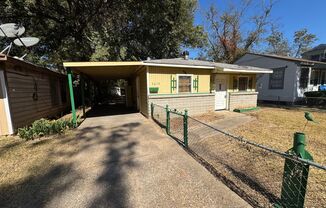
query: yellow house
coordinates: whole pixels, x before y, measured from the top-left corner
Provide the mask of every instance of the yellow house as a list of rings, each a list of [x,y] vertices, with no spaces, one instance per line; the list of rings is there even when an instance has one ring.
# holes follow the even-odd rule
[[[273,70],[261,68],[242,66],[207,61],[193,60],[185,58],[177,58],[173,59],[164,59],[129,62],[65,62],[63,66],[67,69],[70,88],[72,88],[72,81],[71,76],[75,73],[93,80],[114,79],[124,79],[128,81],[127,94],[127,104],[133,106],[138,109],[141,113],[147,117],[150,115],[150,104],[168,105],[172,108],[180,110],[187,109],[190,115],[199,114],[211,111],[220,110],[232,110],[236,108],[241,108],[254,107],[257,105],[256,78],[256,74],[269,73]],[[73,103],[74,99],[73,91],[71,93],[72,109],[76,108]]]

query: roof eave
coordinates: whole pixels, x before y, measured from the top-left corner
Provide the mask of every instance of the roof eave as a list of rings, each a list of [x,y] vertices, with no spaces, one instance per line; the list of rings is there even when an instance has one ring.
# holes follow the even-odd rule
[[[71,68],[88,67],[97,67],[114,66],[132,66],[143,65],[143,62],[139,61],[132,61],[128,62],[64,62],[63,65],[66,68]]]
[[[148,66],[152,66],[167,67],[171,67],[188,68],[204,69],[208,69],[212,70],[216,68],[214,66],[210,66],[196,65],[190,65],[174,64],[170,64],[154,63],[143,63],[143,65]]]
[[[215,71],[214,69],[213,72],[214,73],[239,73],[256,74],[266,74],[273,73],[273,71],[271,70],[257,70],[251,69],[253,70],[239,69],[234,69],[226,68],[216,67]]]

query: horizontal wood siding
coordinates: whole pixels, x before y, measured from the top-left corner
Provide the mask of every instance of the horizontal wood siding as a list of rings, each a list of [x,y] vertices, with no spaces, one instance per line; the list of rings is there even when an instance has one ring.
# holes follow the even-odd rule
[[[43,72],[33,70],[33,65],[29,66],[25,64],[23,65],[8,63],[6,63],[6,77],[8,85],[8,90],[10,107],[13,124],[14,129],[28,125],[29,125],[36,120],[45,117],[53,117],[67,110],[68,104],[68,96],[67,81],[65,76],[46,71],[47,69]],[[60,83],[64,82],[66,102],[62,102]],[[57,90],[53,90],[55,86]],[[54,100],[59,102],[53,102]]]
[[[194,93],[209,93],[210,91],[210,70],[203,69],[189,68],[166,67],[149,67],[149,87],[156,87],[160,88],[157,94],[177,94],[177,88],[173,89],[171,89],[171,80],[177,80],[177,75],[180,74],[187,74],[192,75],[193,79],[197,79],[198,81],[198,91],[194,87],[193,82],[192,84]]]

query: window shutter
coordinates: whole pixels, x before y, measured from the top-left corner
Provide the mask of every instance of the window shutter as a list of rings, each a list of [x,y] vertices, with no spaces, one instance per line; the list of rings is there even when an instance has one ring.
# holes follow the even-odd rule
[[[196,92],[200,91],[199,90],[199,77],[197,74],[197,76],[193,81],[193,87]]]
[[[171,74],[170,81],[170,90],[171,94],[175,91],[176,87],[176,80],[174,76],[172,75]]]

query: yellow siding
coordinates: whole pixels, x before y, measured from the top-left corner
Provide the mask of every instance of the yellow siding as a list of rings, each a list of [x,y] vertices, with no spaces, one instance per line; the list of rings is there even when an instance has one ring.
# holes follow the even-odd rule
[[[172,79],[177,80],[177,75],[180,74],[186,74],[193,75],[193,79],[197,78],[198,75],[198,94],[199,93],[209,93],[210,91],[210,70],[204,69],[182,68],[160,67],[149,67],[149,87],[158,87],[159,89],[158,94],[176,94],[177,92],[177,88],[176,88],[171,91],[171,81]],[[197,93],[197,90],[193,89],[193,93]]]

